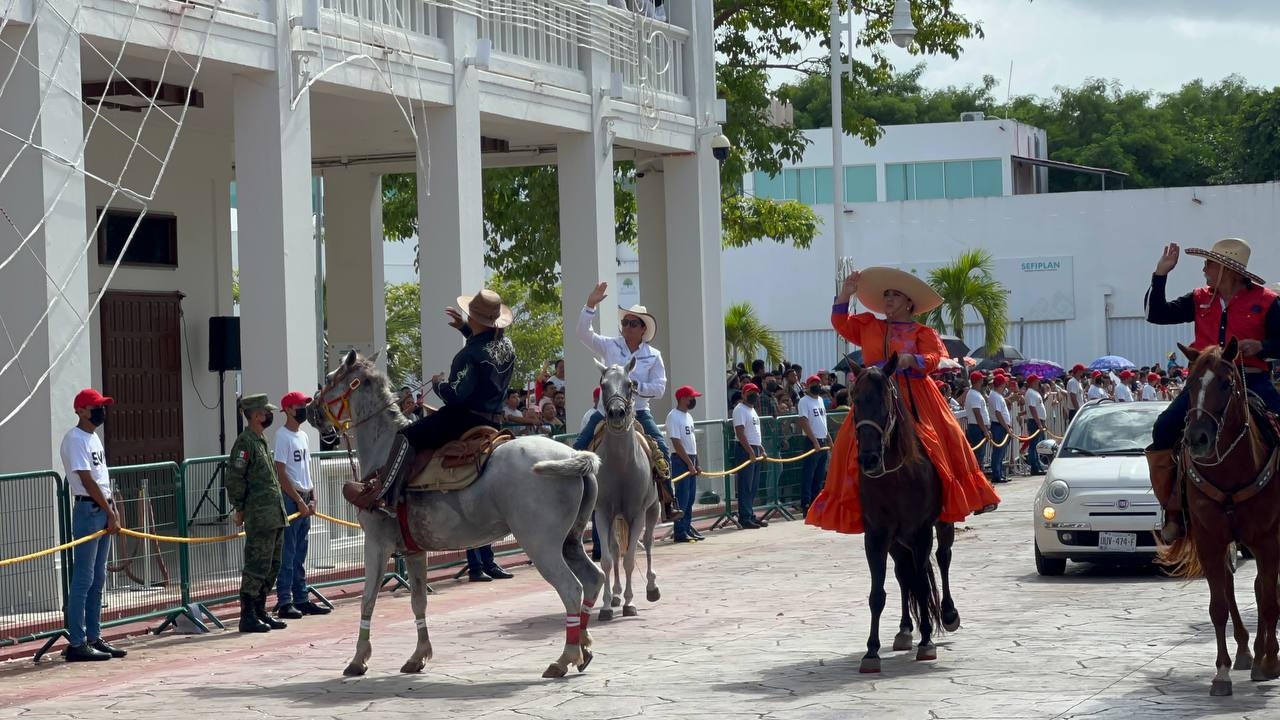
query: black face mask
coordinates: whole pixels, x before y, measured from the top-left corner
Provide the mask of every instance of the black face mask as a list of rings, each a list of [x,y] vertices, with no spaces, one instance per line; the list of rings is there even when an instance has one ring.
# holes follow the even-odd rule
[[[766,391],[770,393],[776,392],[778,388],[777,383],[768,383],[766,386]]]
[[[810,385],[807,391],[813,395],[819,395],[821,390],[821,385]]]
[[[270,412],[267,412],[264,417],[262,421],[262,426],[264,429],[271,426],[274,420],[274,413]]]
[[[307,411],[304,409],[300,409],[295,411],[293,416],[296,421],[300,424],[307,420]]]
[[[106,415],[106,409],[103,407],[99,407],[91,409],[89,419],[90,423],[97,427],[97,426],[101,426],[105,423]]]
[[[697,404],[697,400],[693,398],[689,399],[687,407],[691,410],[695,408]]]
[[[759,399],[759,395],[755,393],[745,395],[745,401],[750,405],[756,405]]]

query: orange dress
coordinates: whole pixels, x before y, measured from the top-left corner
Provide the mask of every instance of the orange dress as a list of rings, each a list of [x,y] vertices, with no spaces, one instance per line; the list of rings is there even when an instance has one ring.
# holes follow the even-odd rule
[[[943,488],[943,504],[940,521],[960,522],[970,514],[993,508],[1001,500],[982,471],[961,427],[952,414],[947,402],[928,375],[948,353],[935,330],[915,322],[888,322],[868,313],[850,315],[839,305],[830,320],[836,331],[848,341],[862,347],[866,364],[884,364],[886,346],[890,352],[913,354],[921,367],[897,372],[895,376],[907,407],[918,415],[916,429],[925,452],[936,468]],[[825,486],[810,508],[806,518],[806,524],[846,534],[856,534],[864,531],[859,484],[858,450],[854,428],[856,421],[851,411],[846,417],[833,445]]]

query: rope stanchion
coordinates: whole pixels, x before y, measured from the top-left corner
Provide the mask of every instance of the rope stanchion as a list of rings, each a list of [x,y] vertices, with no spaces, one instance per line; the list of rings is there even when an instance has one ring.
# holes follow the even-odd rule
[[[106,530],[101,530],[92,534],[81,537],[70,542],[55,546],[50,548],[26,555],[12,558],[0,559],[0,567],[4,567],[12,564],[16,564],[41,558],[60,551],[74,547],[107,534]]]

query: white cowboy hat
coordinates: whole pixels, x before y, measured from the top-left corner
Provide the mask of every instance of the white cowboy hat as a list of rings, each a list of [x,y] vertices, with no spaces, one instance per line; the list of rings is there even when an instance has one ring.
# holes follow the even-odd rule
[[[1266,284],[1263,279],[1247,270],[1247,266],[1251,253],[1250,247],[1245,240],[1237,238],[1225,238],[1214,243],[1211,249],[1189,248],[1185,251],[1188,255],[1199,256],[1214,261],[1259,285]]]
[[[471,318],[486,326],[500,329],[508,327],[513,321],[513,314],[509,307],[502,303],[500,296],[492,290],[485,288],[475,295],[469,296],[459,296],[457,300],[459,308]]]
[[[877,313],[884,314],[883,294],[887,290],[896,290],[909,298],[914,305],[914,314],[919,315],[935,309],[943,304],[943,298],[922,279],[908,272],[888,267],[870,267],[861,271],[858,283],[857,298],[863,306]]]
[[[644,305],[637,304],[627,308],[619,306],[620,314],[621,312],[620,321],[628,315],[634,316],[640,319],[645,325],[645,331],[642,340],[645,342],[651,342],[656,333],[657,325],[655,317],[649,313]]]

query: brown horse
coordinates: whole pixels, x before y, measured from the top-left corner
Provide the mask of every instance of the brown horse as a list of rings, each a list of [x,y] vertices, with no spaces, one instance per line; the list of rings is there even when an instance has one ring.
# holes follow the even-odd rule
[[[865,532],[864,548],[873,581],[869,599],[872,617],[866,652],[859,671],[870,674],[881,671],[879,625],[886,602],[885,584],[888,555],[894,558],[895,574],[904,591],[904,611],[908,605],[921,633],[916,660],[936,660],[936,648],[932,640],[933,632],[958,627],[959,617],[949,596],[945,599],[950,613],[944,613],[930,555],[942,504],[941,481],[916,437],[912,418],[892,377],[897,368],[897,355],[892,355],[882,370],[872,367],[858,370],[850,398],[858,447],[859,483]],[[911,636],[910,621],[905,614],[893,649],[910,649]],[[952,526],[940,529],[940,537],[955,538]],[[945,556],[949,565],[949,542]]]
[[[1216,672],[1210,691],[1211,696],[1231,695],[1230,662],[1224,628],[1230,614],[1237,643],[1236,669],[1251,669],[1251,681],[1280,678],[1276,630],[1280,603],[1276,580],[1280,565],[1280,482],[1273,482],[1277,460],[1277,448],[1269,447],[1250,409],[1243,376],[1237,366],[1238,346],[1234,338],[1224,347],[1197,351],[1178,345],[1191,363],[1186,388],[1190,402],[1178,458],[1189,520],[1186,536],[1161,549],[1161,561],[1172,568],[1175,575],[1191,578],[1205,576],[1210,589],[1210,614],[1217,640]],[[1259,618],[1253,653],[1259,661],[1252,664],[1248,648],[1248,635],[1236,608],[1232,570],[1227,560],[1232,541],[1245,545],[1258,561],[1255,588]]]

